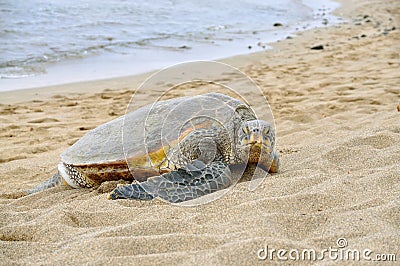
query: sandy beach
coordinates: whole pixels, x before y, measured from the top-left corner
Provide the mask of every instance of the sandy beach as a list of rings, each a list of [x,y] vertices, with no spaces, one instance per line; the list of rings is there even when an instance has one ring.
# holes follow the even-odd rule
[[[323,249],[338,249],[338,239],[348,242],[341,250],[360,250],[362,264],[366,261],[363,251],[371,250],[367,257],[372,260],[383,259],[400,261],[400,30],[400,2],[396,0],[380,0],[341,1],[343,6],[334,12],[345,19],[343,24],[300,32],[295,37],[272,44],[273,50],[229,58],[222,61],[238,68],[253,79],[262,90],[274,114],[277,132],[277,147],[281,157],[281,168],[279,173],[268,176],[255,191],[248,191],[248,181],[240,182],[225,196],[208,204],[192,207],[172,206],[161,201],[107,200],[106,188],[76,189],[58,187],[24,197],[25,191],[52,176],[56,171],[60,154],[92,128],[124,114],[133,92],[150,74],[41,88],[0,93],[1,152],[0,160],[0,265],[36,264],[41,265],[115,264],[120,265],[154,264],[193,265],[258,265],[282,263],[274,252],[273,257],[262,257],[273,249],[284,249],[289,263],[310,264],[309,260],[290,261],[289,250],[314,249],[319,257]],[[139,105],[146,105],[157,91],[142,92],[135,97]],[[316,259],[313,263],[327,265],[340,261],[350,265],[353,261],[330,258],[327,252],[323,260]],[[254,98],[254,109],[259,112],[263,98]],[[185,91],[175,91],[167,97],[185,96]],[[200,92],[207,92],[207,88],[201,88]],[[385,262],[390,266],[396,262]],[[253,97],[250,91],[246,97]]]

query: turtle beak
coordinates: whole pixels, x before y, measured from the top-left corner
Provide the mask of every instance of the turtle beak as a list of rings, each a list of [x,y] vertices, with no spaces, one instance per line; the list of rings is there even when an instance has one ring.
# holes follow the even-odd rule
[[[248,144],[261,144],[263,143],[263,139],[261,134],[257,133],[250,133],[248,137]]]

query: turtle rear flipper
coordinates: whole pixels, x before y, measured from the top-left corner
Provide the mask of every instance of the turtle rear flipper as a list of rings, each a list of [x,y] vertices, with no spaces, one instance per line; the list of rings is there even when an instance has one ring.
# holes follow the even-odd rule
[[[132,199],[151,199],[155,197],[159,197],[172,203],[176,203],[197,198],[204,195],[223,189],[231,185],[231,173],[227,164],[220,161],[205,164],[201,161],[197,160],[175,171],[170,172],[154,177],[150,178],[146,181],[141,183],[133,183],[129,185],[121,186],[117,187],[114,191],[109,194],[108,198],[111,199],[123,198]]]
[[[63,183],[64,180],[63,179],[61,175],[58,172],[55,174],[49,179],[45,181],[44,181],[33,188],[27,191],[28,194],[31,194],[43,191],[48,189],[59,185]]]

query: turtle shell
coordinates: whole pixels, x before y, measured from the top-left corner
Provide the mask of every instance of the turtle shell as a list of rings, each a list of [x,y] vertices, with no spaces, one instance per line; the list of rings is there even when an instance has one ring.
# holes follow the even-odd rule
[[[124,179],[135,179],[143,182],[147,177],[160,174],[160,165],[164,162],[169,151],[177,146],[182,139],[195,129],[209,129],[222,128],[228,132],[230,138],[235,142],[235,131],[238,126],[238,121],[256,119],[253,112],[245,103],[226,95],[215,93],[210,93],[191,97],[184,97],[161,101],[145,106],[102,125],[90,131],[64,152],[61,156],[62,163],[74,166],[96,183],[107,180]]]

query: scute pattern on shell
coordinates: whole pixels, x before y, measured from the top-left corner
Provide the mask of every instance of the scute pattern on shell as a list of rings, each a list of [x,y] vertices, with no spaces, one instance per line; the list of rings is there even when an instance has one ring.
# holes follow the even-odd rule
[[[128,161],[128,166],[135,178],[142,176],[147,170],[152,173],[160,170],[160,165],[171,148],[175,147],[183,137],[191,131],[204,128],[212,131],[216,128],[223,128],[226,133],[226,148],[230,154],[234,153],[231,143],[235,141],[235,131],[242,121],[255,119],[255,115],[251,109],[242,102],[226,95],[215,93],[211,93],[190,97],[184,97],[161,101],[145,106],[93,129],[68,149],[61,156],[62,163],[78,167],[84,175],[92,173],[101,166],[104,177],[98,178],[102,181],[107,178],[106,171],[112,172],[116,165],[126,164],[126,157]]]

